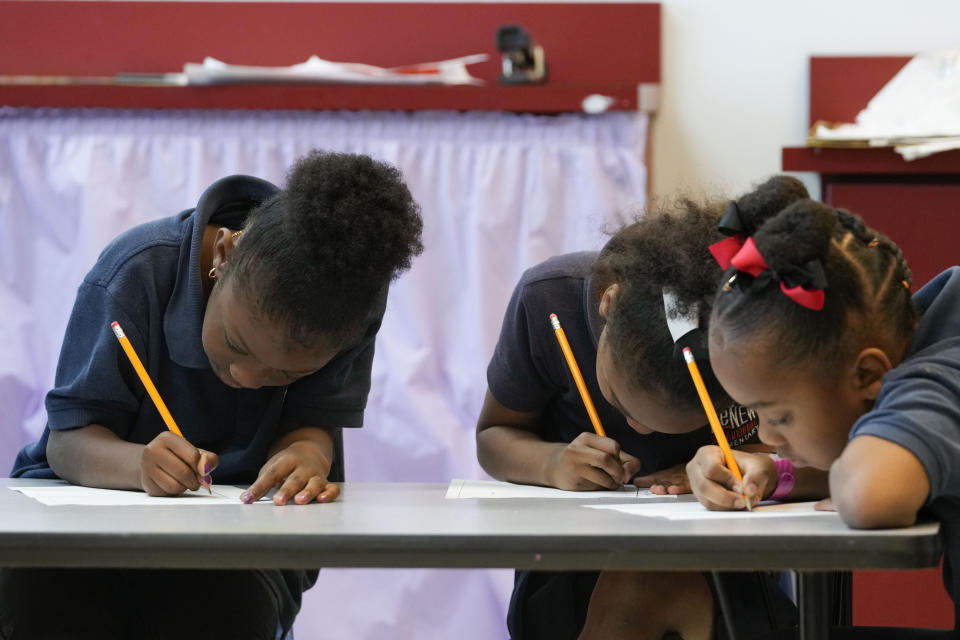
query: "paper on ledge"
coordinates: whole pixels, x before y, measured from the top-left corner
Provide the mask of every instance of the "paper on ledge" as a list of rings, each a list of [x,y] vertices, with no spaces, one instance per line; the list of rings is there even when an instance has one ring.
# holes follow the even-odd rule
[[[240,497],[247,489],[228,485],[212,485],[212,496],[204,489],[197,491],[189,491],[179,496],[167,497],[153,497],[141,491],[116,490],[93,488],[74,485],[58,485],[54,486],[11,486],[10,489],[17,491],[48,506],[162,506],[167,505],[188,506],[242,505]],[[269,498],[263,497],[258,503],[272,504]]]
[[[359,63],[344,63],[329,61],[313,55],[304,62],[284,67],[232,65],[211,57],[206,57],[203,63],[185,63],[183,70],[187,85],[235,84],[244,83],[313,83],[413,85],[435,84],[446,85],[479,85],[485,83],[468,72],[467,65],[488,60],[488,54],[476,54],[447,60],[387,68]]]
[[[871,99],[866,108],[857,115],[855,123],[832,126],[818,123],[807,142],[811,146],[893,146],[907,161],[936,153],[960,147],[960,48],[916,55]]]
[[[578,491],[568,491],[550,487],[517,484],[506,482],[478,480],[452,479],[444,498],[540,498],[563,499],[599,499],[622,498],[635,499],[658,498],[676,498],[676,495],[659,495],[651,493],[649,489],[639,489],[632,485],[624,485],[616,490]]]
[[[626,504],[604,505],[581,505],[588,508],[614,510],[633,515],[662,518],[673,520],[715,520],[794,517],[807,516],[829,516],[840,517],[835,511],[818,511],[814,509],[815,502],[775,503],[763,503],[754,507],[752,511],[710,511],[698,502],[680,502],[673,504]]]

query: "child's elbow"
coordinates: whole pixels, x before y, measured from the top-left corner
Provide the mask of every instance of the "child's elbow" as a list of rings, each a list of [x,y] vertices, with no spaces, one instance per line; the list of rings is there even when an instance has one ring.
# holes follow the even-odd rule
[[[51,429],[48,436],[45,452],[47,463],[53,473],[59,477],[63,477],[64,466],[63,464],[65,456],[64,452],[63,440],[64,432]]]
[[[841,518],[849,527],[857,529],[894,528],[910,526],[915,523],[917,511],[910,505],[899,504],[880,489],[873,487],[858,487],[856,482],[852,482],[831,494],[832,501]]]

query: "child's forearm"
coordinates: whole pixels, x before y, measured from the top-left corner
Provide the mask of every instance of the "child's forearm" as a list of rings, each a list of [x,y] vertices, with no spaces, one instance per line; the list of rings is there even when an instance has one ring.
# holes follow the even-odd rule
[[[124,441],[103,425],[92,424],[85,427],[67,430],[51,430],[46,448],[47,458],[51,469],[58,477],[83,486],[118,489],[142,489],[140,461],[143,453],[144,445]]]
[[[917,513],[927,499],[930,491],[930,484],[923,465],[911,452],[896,443],[872,436],[859,436],[850,440],[840,456],[832,465],[830,471],[830,487],[833,504],[846,524],[852,528],[908,527],[916,521]]]
[[[499,480],[518,483],[550,486],[554,485],[550,476],[551,461],[555,455],[567,445],[560,443],[545,442],[538,435],[526,430],[507,426],[491,426],[483,429],[477,433],[477,453],[480,464],[487,473]]]

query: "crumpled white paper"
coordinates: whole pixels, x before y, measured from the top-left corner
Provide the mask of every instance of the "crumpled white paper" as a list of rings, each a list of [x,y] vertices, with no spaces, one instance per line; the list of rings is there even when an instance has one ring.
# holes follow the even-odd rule
[[[467,65],[487,60],[488,54],[477,54],[447,60],[388,68],[358,63],[347,63],[335,62],[312,56],[304,62],[283,67],[232,65],[208,56],[202,63],[186,63],[182,71],[188,85],[234,84],[251,83],[304,83],[417,85],[430,84],[453,85],[480,85],[483,81],[470,75]]]

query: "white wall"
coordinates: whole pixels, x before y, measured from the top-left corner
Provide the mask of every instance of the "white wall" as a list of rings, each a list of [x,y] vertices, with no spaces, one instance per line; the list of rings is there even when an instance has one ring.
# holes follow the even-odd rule
[[[953,0],[811,0],[786,2],[778,0],[662,0],[662,84],[660,108],[652,124],[652,194],[661,196],[677,188],[719,191],[732,194],[746,190],[757,181],[780,170],[780,148],[803,144],[808,124],[808,59],[810,55],[912,55],[920,51],[960,46],[960,2]],[[802,176],[815,195],[819,187],[814,176]]]

